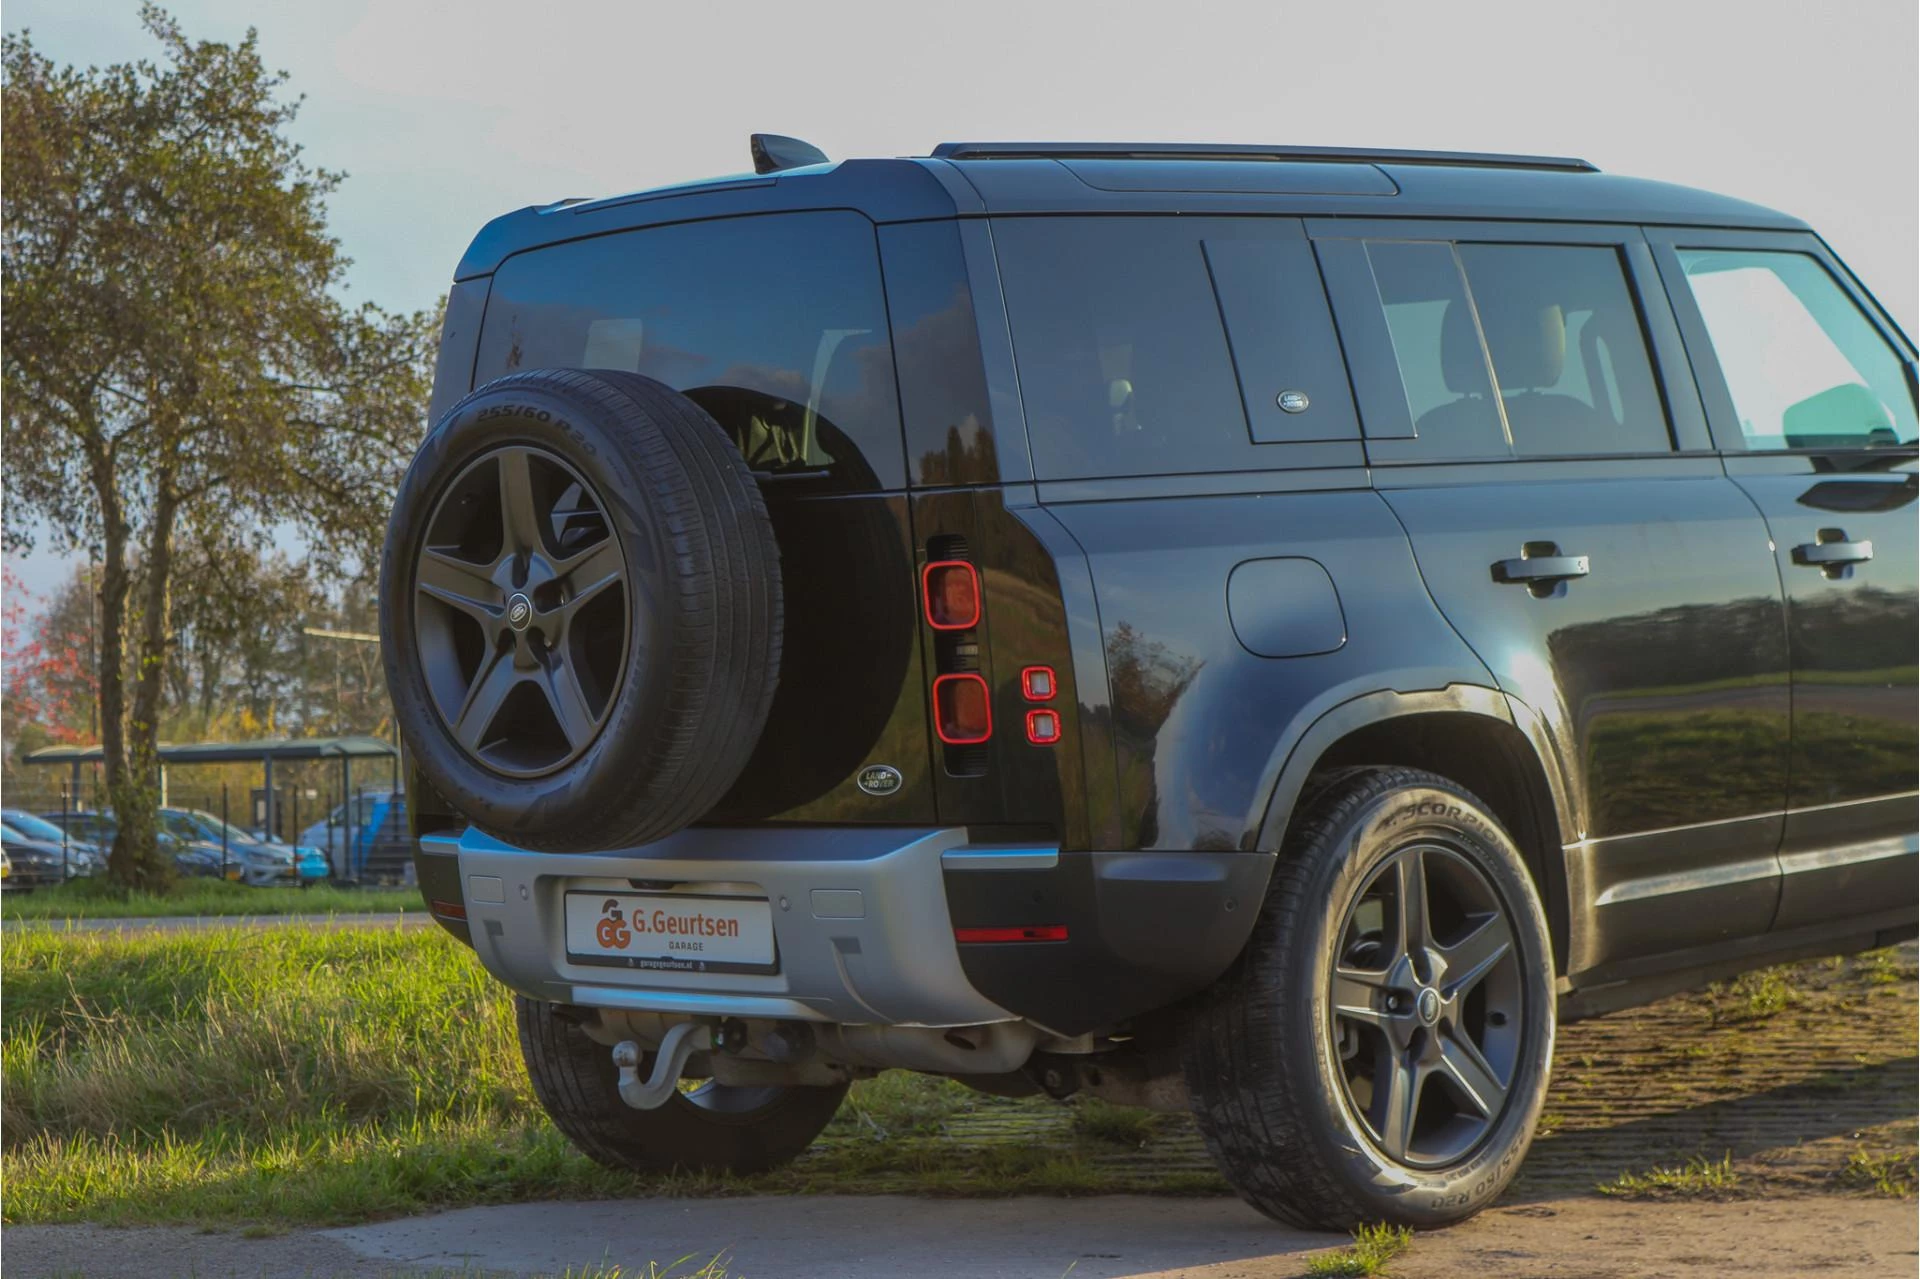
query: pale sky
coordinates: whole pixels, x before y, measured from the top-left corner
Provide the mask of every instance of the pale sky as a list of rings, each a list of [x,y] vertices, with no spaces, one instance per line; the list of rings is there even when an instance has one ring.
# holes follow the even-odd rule
[[[1208,5],[975,0],[962,4],[797,2],[706,4],[380,0],[178,0],[169,5],[191,37],[235,39],[257,25],[265,58],[308,100],[293,130],[314,163],[350,174],[332,203],[332,227],[353,259],[352,295],[404,310],[432,304],[473,232],[495,213],[568,196],[595,196],[750,168],[746,137],[755,130],[799,135],[836,157],[921,154],[945,139],[1205,141],[1407,147],[1576,154],[1610,170],[1712,189],[1791,212],[1814,224],[1912,335],[1920,308],[1916,205],[1920,192],[1920,8],[1911,0],[1854,0],[1823,6],[1766,2],[1463,0],[1443,5],[1341,0]],[[133,0],[7,0],[0,21],[60,62],[104,63],[151,55]],[[19,567],[29,588],[44,592],[67,571],[54,556],[38,552]]]

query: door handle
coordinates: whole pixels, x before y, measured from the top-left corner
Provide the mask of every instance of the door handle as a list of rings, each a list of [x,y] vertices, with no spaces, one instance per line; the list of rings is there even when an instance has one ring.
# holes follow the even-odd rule
[[[1844,531],[1837,529],[1820,529],[1815,542],[1796,545],[1792,551],[1793,562],[1800,565],[1821,567],[1830,577],[1840,575],[1851,565],[1872,560],[1874,552],[1871,540],[1849,541]]]
[[[1563,582],[1587,576],[1590,571],[1589,557],[1582,555],[1562,555],[1556,542],[1530,542],[1523,545],[1522,557],[1497,561],[1491,567],[1493,580],[1498,583],[1524,585],[1539,599],[1558,592]]]

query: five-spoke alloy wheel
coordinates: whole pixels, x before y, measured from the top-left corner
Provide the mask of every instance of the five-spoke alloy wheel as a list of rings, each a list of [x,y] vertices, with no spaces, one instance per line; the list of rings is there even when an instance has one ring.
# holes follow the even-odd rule
[[[414,578],[418,657],[443,723],[465,750],[507,776],[536,776],[566,765],[594,740],[617,693],[630,641],[627,569],[618,541],[611,536],[605,504],[573,467],[554,453],[522,443],[489,451],[471,462],[449,486],[430,522]]]
[[[1525,1014],[1512,926],[1492,884],[1466,857],[1439,843],[1414,843],[1389,855],[1347,911],[1329,984],[1330,1033],[1340,1053],[1344,1098],[1368,1136],[1390,1160],[1412,1167],[1439,1167],[1458,1160],[1477,1146],[1500,1115],[1510,1090]]]
[[[1333,1230],[1375,1220],[1428,1228],[1462,1220],[1489,1204],[1518,1171],[1544,1099],[1553,1042],[1555,992],[1547,927],[1532,876],[1518,846],[1484,802],[1451,781],[1412,768],[1353,768],[1322,777],[1293,816],[1251,938],[1241,959],[1194,1008],[1183,1036],[1183,1070],[1202,1135],[1231,1185],[1256,1208],[1292,1225]]]

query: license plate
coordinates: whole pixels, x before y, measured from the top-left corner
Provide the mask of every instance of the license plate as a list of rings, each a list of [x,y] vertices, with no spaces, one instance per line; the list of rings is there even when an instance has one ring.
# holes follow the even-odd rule
[[[565,895],[567,954],[576,963],[626,968],[696,972],[772,973],[778,971],[770,905],[765,899],[687,894],[660,895],[573,891]]]

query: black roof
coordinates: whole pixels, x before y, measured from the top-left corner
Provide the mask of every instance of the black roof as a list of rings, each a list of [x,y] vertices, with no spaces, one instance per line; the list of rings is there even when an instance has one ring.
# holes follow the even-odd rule
[[[1409,217],[1464,220],[1522,219],[1807,230],[1796,218],[1751,203],[1686,187],[1601,172],[1586,161],[1564,157],[1251,145],[1136,143],[967,142],[942,144],[928,157],[850,160],[694,182],[595,200],[568,200],[509,213],[490,222],[477,235],[456,269],[457,280],[490,274],[508,255],[540,245],[655,224],[774,211],[851,208],[879,223],[1006,214],[1085,213],[1264,213],[1319,217]]]

